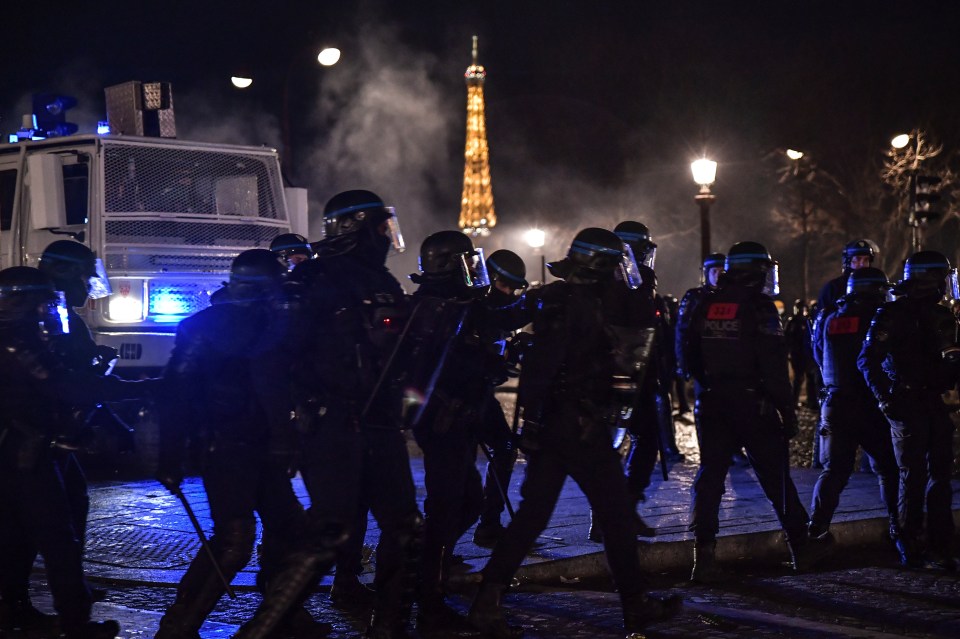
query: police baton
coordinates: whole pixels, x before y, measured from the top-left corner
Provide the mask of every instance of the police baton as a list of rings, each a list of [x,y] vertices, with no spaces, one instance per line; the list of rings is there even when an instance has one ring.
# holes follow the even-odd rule
[[[226,592],[231,599],[237,599],[236,594],[223,572],[197,518],[186,497],[179,486],[170,491],[179,499],[185,510],[194,528],[202,546],[211,562],[219,579],[221,580]]]
[[[498,490],[512,521],[515,513],[506,491],[506,488],[503,484],[499,475],[498,468],[491,450],[484,442],[479,441],[478,444],[492,468],[492,474]]]

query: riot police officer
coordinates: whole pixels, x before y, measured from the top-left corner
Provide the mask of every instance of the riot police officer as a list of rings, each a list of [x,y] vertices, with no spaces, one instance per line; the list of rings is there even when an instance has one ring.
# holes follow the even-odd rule
[[[895,288],[899,298],[881,307],[872,322],[857,363],[890,426],[894,451],[899,469],[899,520],[901,532],[898,548],[903,565],[956,569],[952,546],[954,532],[951,482],[953,425],[940,394],[955,386],[958,378],[953,354],[957,345],[957,320],[948,308],[940,304],[945,295],[958,299],[956,271],[942,254],[934,251],[921,251],[909,256],[904,267],[904,277]]]
[[[870,324],[877,310],[885,300],[890,284],[881,269],[866,267],[851,271],[849,276],[846,295],[837,301],[837,309],[818,321],[813,337],[813,355],[823,374],[825,395],[818,429],[823,455],[823,469],[814,488],[808,532],[812,538],[826,536],[841,494],[853,470],[857,447],[861,446],[871,456],[878,479],[881,498],[888,510],[890,536],[894,541],[900,536],[897,518],[897,491],[898,473],[887,421],[879,410],[857,366],[857,360]]]
[[[301,363],[291,372],[299,429],[302,434],[300,470],[310,497],[307,542],[292,553],[252,620],[240,628],[238,639],[266,638],[289,608],[306,596],[317,578],[332,567],[336,547],[350,536],[361,504],[367,505],[381,527],[375,581],[376,598],[368,636],[378,638],[403,637],[412,602],[416,551],[422,525],[405,441],[400,424],[404,400],[399,371],[387,365],[405,360],[392,356],[409,311],[402,287],[385,266],[389,251],[403,248],[394,210],[373,192],[352,189],[333,196],[324,207],[325,239],[314,245],[318,257],[299,264],[290,275],[295,285],[303,287],[303,306],[294,341]]]
[[[726,256],[721,253],[711,253],[704,258],[701,269],[701,283],[699,287],[687,290],[680,302],[678,311],[675,332],[675,355],[677,363],[677,372],[684,379],[690,379],[690,371],[684,359],[685,345],[688,338],[688,331],[693,311],[705,297],[717,288],[719,277],[723,272]]]
[[[679,600],[660,601],[645,594],[646,582],[639,565],[633,511],[617,453],[613,448],[609,421],[619,402],[613,387],[614,374],[632,374],[630,356],[619,362],[611,355],[615,349],[632,354],[632,348],[614,344],[607,331],[608,321],[622,317],[615,305],[625,297],[606,294],[611,286],[625,286],[613,278],[626,253],[622,241],[610,231],[591,227],[577,233],[565,260],[549,265],[553,274],[562,280],[525,294],[519,303],[534,323],[535,341],[525,356],[519,388],[524,418],[520,445],[529,458],[522,492],[524,499],[482,573],[482,584],[471,607],[469,619],[491,638],[517,637],[518,632],[507,625],[500,606],[501,595],[532,544],[548,522],[567,475],[572,477],[585,493],[603,531],[608,562],[620,594],[627,632],[640,632],[647,624],[670,616],[678,609]],[[628,337],[637,335],[634,331],[619,333]]]
[[[787,355],[780,318],[771,298],[777,291],[777,266],[763,246],[755,242],[739,242],[728,250],[724,274],[720,277],[718,289],[698,306],[691,321],[685,360],[700,389],[697,400],[701,462],[693,485],[693,516],[689,527],[695,537],[695,556],[691,580],[698,582],[717,581],[722,575],[715,559],[716,536],[719,528],[719,509],[732,454],[742,446],[784,529],[796,569],[807,541],[807,517],[789,473],[788,440],[797,434],[797,422],[787,368]]]
[[[626,467],[628,489],[634,506],[646,499],[645,491],[651,482],[651,475],[656,464],[657,457],[664,443],[660,427],[660,407],[662,403],[660,383],[662,372],[655,364],[661,360],[658,352],[664,345],[662,340],[665,320],[659,312],[661,305],[656,292],[657,281],[654,269],[657,246],[652,240],[647,226],[637,221],[623,221],[614,228],[614,233],[632,249],[638,267],[640,283],[638,288],[629,292],[631,312],[631,324],[639,331],[653,331],[654,341],[650,361],[654,364],[649,367],[638,391],[638,400],[627,425],[632,441]],[[636,521],[639,536],[654,536],[656,531],[637,516]],[[590,537],[595,540],[600,540],[599,530],[592,526]]]
[[[152,387],[146,382],[125,382],[113,376],[101,376],[89,370],[70,369],[54,350],[53,339],[70,329],[64,299],[41,271],[28,267],[14,267],[0,271],[0,437],[0,548],[0,629],[25,628],[49,632],[48,622],[30,605],[27,588],[31,563],[23,564],[24,555],[12,551],[25,547],[32,551],[26,557],[32,562],[33,552],[39,551],[44,560],[61,631],[70,639],[112,639],[120,630],[116,621],[90,622],[92,595],[84,577],[82,564],[84,512],[78,516],[76,497],[70,493],[61,473],[62,453],[77,449],[77,426],[69,419],[70,407],[108,401],[145,398]]]
[[[295,449],[289,418],[291,404],[284,377],[276,372],[289,361],[285,348],[289,327],[281,286],[287,271],[272,252],[260,248],[242,252],[232,262],[226,298],[180,323],[174,349],[163,376],[170,396],[161,407],[161,445],[157,479],[174,494],[180,490],[187,439],[205,453],[202,476],[214,526],[210,544],[218,566],[202,548],[182,578],[176,599],[162,618],[156,639],[186,639],[195,635],[226,589],[218,570],[228,583],[250,560],[256,537],[255,511],[264,526],[261,581],[266,587],[285,549],[297,544],[305,526],[305,513],[293,491],[289,477]],[[298,628],[314,626],[306,610],[296,611]]]
[[[62,365],[71,370],[103,376],[111,369],[116,357],[116,350],[95,343],[84,321],[76,309],[86,306],[88,298],[98,299],[109,294],[109,285],[100,262],[89,248],[79,242],[68,240],[58,240],[45,247],[39,261],[39,270],[51,280],[55,289],[63,294],[66,304],[67,326],[69,330],[49,338],[50,346],[60,359]],[[54,451],[54,457],[74,518],[74,529],[79,536],[82,549],[85,536],[89,505],[86,478],[74,450],[63,447]],[[116,418],[106,405],[99,406],[85,397],[83,402],[72,406],[64,405],[58,414],[63,423],[59,425],[62,431],[75,433],[78,440],[90,440],[93,431],[88,426],[98,412],[108,418],[99,421],[114,428],[112,434],[118,437],[121,450],[132,448],[132,432]],[[28,544],[29,536],[23,534],[6,548],[11,557],[18,557],[16,574],[25,591],[37,550]],[[94,598],[103,598],[103,591],[91,590]]]
[[[482,419],[477,426],[481,446],[485,446],[492,458],[488,463],[484,486],[483,508],[473,539],[478,546],[492,548],[503,532],[501,516],[505,506],[506,493],[517,456],[517,449],[514,443],[514,434],[504,415],[504,411],[494,392],[496,386],[506,381],[508,374],[506,362],[502,362],[492,374]],[[517,292],[527,288],[526,267],[521,257],[512,251],[502,249],[494,252],[487,258],[487,269],[491,282],[490,291],[484,299],[485,306],[492,309],[502,308],[515,302]],[[515,343],[509,339],[511,332],[499,331],[491,327],[484,327],[487,334],[483,337],[488,343],[501,345],[503,351],[519,347],[519,340]]]
[[[420,272],[410,276],[419,286],[412,299],[414,305],[409,322],[408,337],[419,344],[414,348],[418,354],[407,382],[424,399],[411,420],[416,441],[423,452],[426,495],[424,506],[425,523],[420,590],[418,600],[417,629],[421,635],[444,637],[471,629],[465,620],[444,602],[442,584],[457,540],[477,521],[483,506],[483,489],[475,461],[478,428],[490,407],[488,399],[492,386],[488,372],[486,348],[481,333],[481,301],[490,286],[482,249],[475,249],[468,235],[458,231],[440,231],[427,237],[421,245],[419,262]]]
[[[302,235],[291,233],[287,233],[279,235],[271,241],[269,250],[275,253],[291,270],[300,263],[313,258],[314,254],[313,250],[309,242]]]
[[[858,269],[871,266],[877,255],[877,251],[875,243],[867,239],[859,239],[847,243],[842,252],[842,275],[828,281],[821,290],[817,300],[817,313],[828,314],[835,310],[836,301],[845,294],[847,283],[850,273]]]

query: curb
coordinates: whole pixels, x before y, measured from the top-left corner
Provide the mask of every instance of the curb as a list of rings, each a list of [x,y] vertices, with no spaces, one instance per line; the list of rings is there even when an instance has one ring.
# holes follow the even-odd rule
[[[718,537],[716,551],[718,561],[726,563],[745,562],[774,564],[790,559],[781,529]],[[521,566],[515,576],[521,583],[568,583],[573,579],[588,580],[609,575],[605,553],[601,551],[568,558],[548,561]],[[835,539],[833,553],[843,549],[859,549],[882,550],[891,548],[888,532],[889,521],[886,517],[874,518],[831,523],[830,530]],[[693,564],[693,539],[665,542],[640,542],[639,555],[642,570],[648,573],[681,573],[690,571]],[[960,530],[960,510],[953,510],[954,526]]]

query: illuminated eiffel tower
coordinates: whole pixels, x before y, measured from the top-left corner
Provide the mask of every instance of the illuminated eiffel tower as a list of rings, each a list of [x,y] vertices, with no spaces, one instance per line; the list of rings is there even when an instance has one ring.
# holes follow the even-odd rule
[[[467,101],[466,137],[464,157],[465,162],[459,226],[464,232],[476,236],[487,236],[496,223],[489,163],[489,152],[486,134],[484,96],[483,86],[486,74],[484,67],[478,64],[478,37],[473,35],[472,64],[466,69]]]

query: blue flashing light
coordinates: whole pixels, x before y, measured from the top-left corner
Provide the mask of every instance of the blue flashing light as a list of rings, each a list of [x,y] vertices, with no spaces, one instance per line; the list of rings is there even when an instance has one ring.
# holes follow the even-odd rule
[[[150,319],[157,323],[177,323],[181,321],[187,317],[186,315],[153,315]]]
[[[161,291],[154,294],[151,291],[150,300],[150,308],[151,314],[166,316],[182,316],[189,313],[189,305],[182,295],[171,294]]]
[[[97,128],[97,135],[109,135],[111,131],[108,121],[98,121]]]
[[[8,138],[9,143],[14,144],[18,142],[19,142],[19,137],[15,134],[10,134],[9,133]]]

